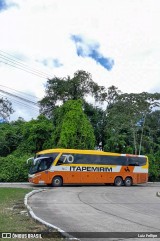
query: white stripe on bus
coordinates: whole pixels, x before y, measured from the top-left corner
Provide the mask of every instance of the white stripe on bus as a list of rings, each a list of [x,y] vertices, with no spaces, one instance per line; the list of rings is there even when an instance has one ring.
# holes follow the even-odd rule
[[[148,169],[146,168],[142,168],[141,166],[138,166],[134,167],[133,173],[148,173]]]
[[[87,172],[102,172],[104,170],[104,172],[108,170],[109,173],[109,170],[112,170],[112,172],[120,172],[120,171],[122,167],[123,166],[115,166],[117,167],[109,166],[102,166],[104,167],[98,166],[86,166],[88,165],[84,166],[79,165],[75,166],[68,166],[68,165],[66,166],[63,165],[59,166],[52,166],[50,169],[51,173],[53,171],[74,171],[75,169],[75,172],[78,168],[80,171]],[[74,170],[71,170],[72,168]],[[71,167],[71,169],[69,168]],[[103,167],[103,170],[102,169]],[[91,171],[88,171],[89,170]]]

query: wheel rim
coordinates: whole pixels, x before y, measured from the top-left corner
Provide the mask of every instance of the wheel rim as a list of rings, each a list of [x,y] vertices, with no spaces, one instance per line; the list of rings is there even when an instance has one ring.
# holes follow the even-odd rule
[[[126,179],[125,183],[127,184],[125,185],[131,185],[132,181],[131,183],[131,179]]]
[[[54,181],[56,185],[60,184],[60,180],[59,179],[55,179],[55,181]]]
[[[121,186],[122,184],[122,180],[119,178],[117,178],[115,182],[115,183],[117,186]]]

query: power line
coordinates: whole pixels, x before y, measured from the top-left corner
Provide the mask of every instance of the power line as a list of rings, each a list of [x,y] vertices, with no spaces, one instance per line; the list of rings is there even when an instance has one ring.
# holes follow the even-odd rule
[[[3,53],[3,57],[4,56],[12,60],[16,61],[16,62],[21,64],[27,67],[28,68],[32,69],[32,71],[34,71],[39,72],[39,73],[44,75],[48,77],[50,75],[51,76],[53,76],[49,74],[48,76],[48,73],[43,72],[40,70],[36,68],[34,68],[25,63],[23,63],[22,59],[21,59],[10,54],[4,51],[0,50],[1,53]],[[10,57],[5,56],[7,55]]]
[[[0,54],[1,58],[9,61],[20,66],[21,67],[22,67],[28,70],[44,77],[45,78],[51,78],[53,77],[49,74],[41,71],[30,66],[25,63],[23,63],[23,61],[21,59],[17,58],[12,55],[11,55],[4,51],[0,50]],[[9,56],[6,56],[7,55]]]
[[[24,64],[20,63],[18,63],[18,61],[11,59],[1,54],[0,53],[0,57],[3,61],[0,61],[4,63],[4,61],[6,61],[12,63],[10,64],[14,64],[14,65],[24,69],[30,73],[37,75],[43,78],[48,78],[48,75],[43,74],[28,67]]]
[[[31,109],[37,113],[38,111],[39,113],[39,111],[38,107],[32,106],[28,104],[21,102],[23,101],[16,100],[13,98],[9,96],[9,97],[2,94],[0,94],[0,96],[3,96],[1,97],[6,98],[12,102],[14,102],[19,105],[19,104],[22,105],[27,108]]]
[[[10,99],[20,104],[22,104],[26,106],[27,107],[31,108],[35,110],[39,110],[39,107],[37,106],[35,106],[29,103],[26,103],[22,101],[18,100],[14,97],[10,96],[8,96],[5,94],[0,93],[1,96],[7,98],[5,99]]]
[[[2,85],[0,85],[2,87],[12,90],[21,94],[24,95],[30,96],[39,100],[41,99],[33,95],[29,94],[26,93],[12,88]]]
[[[21,100],[34,105],[38,106],[38,103],[35,102],[24,98],[13,94],[6,91],[0,89],[0,93],[1,92],[5,94],[16,98],[21,99]]]
[[[38,75],[38,74],[28,70],[23,67],[20,67],[13,63],[12,63],[5,62],[9,60],[4,60],[3,58],[3,62],[1,59],[0,62],[4,63],[2,64],[7,64],[8,65],[16,68],[24,71],[39,77],[42,78],[48,79],[47,78],[49,77],[45,77],[41,75]]]
[[[15,99],[11,97],[7,97],[4,95],[0,94],[0,96],[4,97],[15,103],[19,105],[19,104],[25,106],[23,107],[28,108],[37,114],[38,112],[39,114],[39,110],[38,107],[31,106],[27,104],[20,101],[16,100]]]

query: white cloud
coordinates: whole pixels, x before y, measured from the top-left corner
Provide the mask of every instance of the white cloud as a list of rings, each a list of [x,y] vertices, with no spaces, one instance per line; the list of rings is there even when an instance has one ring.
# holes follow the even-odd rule
[[[40,71],[47,72],[49,76],[58,76],[63,77],[69,75],[73,76],[73,73],[79,69],[85,70],[91,73],[94,81],[101,85],[108,87],[111,85],[115,85],[124,92],[129,92],[156,91],[160,84],[160,74],[159,70],[160,54],[160,30],[159,26],[160,18],[160,0],[153,0],[86,0],[77,1],[73,0],[27,0],[23,1],[19,0],[12,0],[20,7],[13,7],[0,12],[0,49],[11,54],[26,56],[23,60],[34,68],[39,68]],[[20,70],[9,67],[0,63],[0,74],[1,78],[0,83],[25,92],[34,94],[41,99],[44,94],[44,85],[46,80]],[[73,34],[82,36],[100,44],[100,51],[103,55],[114,59],[115,63],[110,73],[101,66],[91,59],[77,56],[75,46],[70,37]],[[52,59],[56,59],[63,66],[53,67],[51,63]],[[17,113],[27,118],[26,109],[21,108],[21,113]],[[48,60],[48,66],[45,66],[40,62],[45,59]],[[28,114],[28,119],[32,116]]]

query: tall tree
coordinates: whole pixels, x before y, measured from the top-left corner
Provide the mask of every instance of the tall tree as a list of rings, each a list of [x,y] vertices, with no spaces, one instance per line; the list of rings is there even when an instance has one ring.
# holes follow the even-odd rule
[[[119,97],[122,93],[118,88],[112,85],[113,86],[108,87],[107,92],[106,98],[107,104],[107,110],[111,108],[114,103],[116,103]]]
[[[133,144],[134,153],[137,154],[141,152],[141,147],[143,134],[144,124],[146,117],[147,114],[151,113],[154,108],[159,106],[160,94],[156,93],[152,94],[144,92],[143,93],[137,94],[119,94],[116,98],[114,102],[114,104],[110,105],[108,109],[107,110],[107,118],[106,139],[110,138],[111,139],[116,138],[114,141],[116,140],[117,146],[120,139],[122,144],[120,148],[119,146],[119,151],[122,151],[122,145],[123,146],[126,147],[128,140],[123,136],[127,137],[129,133]],[[131,143],[129,142],[129,147]]]
[[[60,78],[54,77],[53,79],[49,79],[47,82],[46,87],[46,96],[39,102],[41,107],[41,113],[48,114],[46,115],[50,116],[52,111],[55,107],[55,106],[63,103],[67,101],[68,100],[76,100],[80,99],[83,100],[89,95],[93,96],[96,101],[98,101],[103,102],[106,98],[107,95],[106,90],[104,86],[100,86],[93,81],[92,78],[91,74],[82,70],[78,70],[80,71],[75,72],[73,78],[68,77],[66,78]]]
[[[80,100],[69,100],[60,107],[58,107],[55,111],[55,129],[54,138],[55,142],[54,142],[56,146],[65,148],[86,149],[94,149],[95,145],[95,141],[94,132],[93,128],[84,112],[82,108],[82,101]]]
[[[154,110],[154,111],[146,115],[145,122],[144,131],[143,136],[144,134],[143,141],[143,148],[145,148],[146,152],[149,153],[157,153],[160,149],[160,110]]]
[[[102,149],[105,142],[105,133],[106,117],[106,112],[101,108],[88,103],[84,101],[83,105],[84,109],[84,113],[86,114],[92,125],[94,130],[94,134],[96,139],[96,145],[98,148],[101,144]]]

